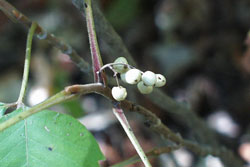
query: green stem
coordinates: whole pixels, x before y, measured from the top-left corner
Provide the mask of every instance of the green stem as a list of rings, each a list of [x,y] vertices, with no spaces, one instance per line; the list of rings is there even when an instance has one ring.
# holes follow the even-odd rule
[[[145,166],[146,167],[152,167],[148,159],[140,145],[131,128],[122,109],[118,108],[113,108],[113,112],[121,124],[129,138],[136,150],[138,154],[143,162]]]
[[[103,86],[101,84],[95,83],[94,84],[90,84],[82,85],[81,88],[82,88],[80,92],[78,90],[77,92],[77,87],[73,86],[65,88],[66,89],[58,93],[46,100],[18,114],[4,122],[0,124],[0,132],[9,127],[26,118],[30,116],[47,108],[57,104],[60,103],[70,100],[79,96],[83,94],[91,93],[94,92],[99,91],[101,90]]]
[[[227,149],[219,147],[212,147],[207,145],[205,146],[192,141],[187,140],[183,139],[180,135],[174,133],[174,132],[161,122],[159,118],[151,111],[141,106],[126,100],[121,102],[121,106],[128,111],[134,111],[142,115],[150,122],[150,126],[151,130],[155,131],[168,141],[171,141],[181,146],[185,147],[194,153],[201,156],[211,155],[216,156],[222,159],[225,164],[231,164],[226,166],[238,167],[244,165],[243,161],[235,156],[233,152]],[[78,85],[73,85],[65,88],[65,90],[60,92],[52,97],[41,103],[19,114],[0,124],[0,132],[14,124],[44,109],[56,104],[66,101],[84,94],[92,93],[96,93],[101,95],[112,101],[114,101],[111,93],[111,89],[109,87],[105,87],[99,83],[92,83],[94,84]],[[10,104],[7,106],[11,106],[15,104]]]
[[[18,100],[17,101],[18,105],[19,105],[23,103],[23,100],[25,96],[27,85],[29,73],[30,62],[31,56],[32,41],[35,30],[37,26],[38,25],[34,22],[33,22],[29,30],[29,31],[27,39],[26,47],[25,62],[23,76],[21,88]]]
[[[68,96],[65,92],[66,91],[62,91],[41,103],[25,111],[20,113],[4,122],[0,124],[0,132],[7,128],[28,117],[36,113],[54,105],[65,101],[73,98],[75,96],[73,95]]]

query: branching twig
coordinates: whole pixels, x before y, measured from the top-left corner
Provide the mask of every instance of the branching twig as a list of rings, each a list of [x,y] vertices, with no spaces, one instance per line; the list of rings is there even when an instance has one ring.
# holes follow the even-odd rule
[[[30,62],[31,56],[32,41],[35,30],[37,26],[37,24],[33,22],[29,30],[28,36],[27,39],[26,49],[25,60],[24,70],[23,75],[21,88],[18,100],[17,99],[18,108],[20,104],[21,106],[23,102],[23,101],[26,91],[28,79],[29,73]]]
[[[173,98],[170,97],[160,90],[156,89],[148,96],[151,101],[158,106],[163,109],[164,112],[166,112],[170,113],[173,118],[180,123],[190,129],[192,129],[191,133],[192,133],[194,137],[199,143],[212,145],[213,146],[217,146],[218,144],[217,138],[214,131],[208,127],[208,126],[203,119],[198,116],[195,112],[190,109],[184,104],[176,102]]]
[[[187,140],[185,140],[178,134],[176,134],[172,131],[165,125],[164,125],[158,117],[153,113],[149,110],[139,105],[133,103],[127,100],[125,100],[121,102],[121,108],[122,108],[129,111],[136,112],[144,116],[145,117],[150,128],[166,139],[174,142],[179,145],[181,145],[200,156],[213,155],[221,158],[222,161],[229,167],[238,167],[242,166],[243,162],[238,158],[229,150],[223,147],[219,146],[211,147],[212,146],[202,145],[198,144],[198,143]],[[100,94],[113,101],[114,101],[113,97],[112,97],[110,88],[106,87],[107,88],[99,89],[96,93]],[[74,85],[69,87],[65,88],[69,92],[78,92],[84,91],[84,84],[83,86],[79,85]]]
[[[95,26],[92,11],[91,0],[86,0],[83,2],[82,0],[82,4],[84,7],[85,15],[86,17],[88,34],[90,46],[92,60],[92,64],[93,68],[95,82],[99,82],[103,83],[106,88],[107,84],[107,80],[105,72],[102,70],[106,67],[102,68],[103,64],[98,44],[95,30]],[[142,149],[133,132],[124,114],[122,109],[116,106],[112,109],[115,115],[121,124],[122,126],[129,138],[136,150],[143,162],[146,167],[151,167],[151,165]],[[118,79],[116,74],[117,84],[119,85]]]
[[[80,57],[74,49],[69,45],[65,43],[57,38],[52,34],[48,33],[39,25],[38,24],[35,33],[37,34],[38,38],[42,40],[46,40],[50,43],[55,47],[62,51],[64,53],[70,56],[71,60],[84,72],[89,73],[91,68],[90,67],[89,63],[85,61],[82,57]],[[22,24],[28,28],[31,26],[32,22],[28,17],[23,14],[14,7],[11,4],[4,0],[0,0],[0,10],[13,21],[18,22]]]
[[[171,113],[174,118],[178,121],[182,123],[192,130],[198,141],[204,143],[208,143],[214,145],[216,144],[216,138],[213,131],[199,118],[198,118],[196,114],[185,107],[181,105],[176,102],[171,98],[160,91],[156,90],[149,97],[152,102],[164,109],[163,111]],[[108,49],[109,55],[112,56],[117,55],[122,56],[127,58],[131,65],[136,65],[132,57],[126,48],[118,34],[114,30],[110,24],[107,21],[95,3],[93,3],[93,7],[95,19],[96,29],[99,36],[105,42],[108,47],[113,47]],[[36,34],[38,34],[48,41],[54,46],[65,52],[69,55],[74,63],[77,64],[80,69],[85,72],[90,72],[90,65],[79,56],[77,54],[70,46],[64,43],[51,34],[47,34],[45,30],[43,30],[39,24],[36,30]],[[26,27],[30,27],[31,23],[30,19],[28,18],[7,2],[4,0],[0,0],[0,9],[9,17],[14,21],[18,22],[26,26]],[[83,10],[80,11],[83,12]]]
[[[192,129],[194,134],[200,142],[204,143],[208,143],[213,145],[216,143],[216,139],[214,136],[214,132],[211,131],[202,120],[198,118],[196,114],[185,107],[181,105],[176,102],[171,98],[163,93],[159,91],[155,90],[152,95],[148,96],[152,101],[152,102],[164,109],[163,111],[171,113],[174,118],[178,121],[182,123]],[[96,22],[96,29],[98,34],[102,40],[104,40],[109,47],[113,47],[109,49],[109,55],[117,55],[122,56],[127,58],[131,65],[135,65],[135,63],[132,58],[132,57],[124,45],[121,39],[117,33],[116,33],[112,27],[107,21],[95,3],[93,3],[94,16],[97,18],[95,24]],[[90,72],[90,65],[79,56],[77,54],[74,49],[73,49],[68,45],[64,43],[51,34],[47,34],[45,30],[43,30],[39,24],[36,30],[36,34],[38,34],[48,41],[54,46],[58,48],[64,52],[68,53],[74,63],[77,64],[80,69],[85,72]],[[31,23],[30,19],[28,18],[7,2],[4,0],[0,0],[0,9],[9,17],[14,21],[18,22],[26,26],[26,27],[30,27]]]
[[[134,104],[128,101],[122,101],[122,108],[132,111],[135,111],[145,116],[151,123],[151,128],[166,138],[184,146],[194,152],[200,155],[206,155],[211,154],[220,157],[224,163],[228,166],[238,167],[242,165],[242,162],[229,151],[225,149],[221,149],[218,147],[213,147],[203,146],[183,139],[174,133],[167,127],[161,123],[160,119],[151,112],[143,107]],[[200,139],[201,143],[207,143],[214,144],[216,140],[213,133],[200,118],[191,111],[176,102],[171,98],[164,94],[159,94],[160,91],[155,91],[156,95],[152,94],[150,98],[153,102],[169,113],[174,113],[176,120],[180,120],[191,129],[196,131],[195,133]],[[76,85],[68,88],[45,101],[23,112],[1,124],[0,125],[0,131],[1,131],[14,124],[41,110],[58,103],[86,93],[96,92],[112,100],[113,100],[109,88],[105,88],[99,84],[90,84],[88,85]],[[127,57],[129,62],[134,65],[132,58],[118,35],[114,31],[111,26],[107,22],[100,11],[95,13],[99,8],[94,7],[94,16],[99,17],[96,21],[96,26],[101,38],[110,46],[115,47],[108,50],[116,52],[109,55],[117,55]],[[73,61],[80,67],[82,71],[89,71],[89,64],[82,59],[69,45],[67,45],[56,38],[52,34],[48,34],[38,25],[36,30],[36,34],[40,35],[40,39],[45,39],[61,50],[69,55]],[[24,15],[4,0],[0,0],[0,9],[9,17],[13,20],[21,23],[29,28],[32,22]],[[198,130],[196,130],[198,127],[202,127]]]
[[[204,121],[200,118],[192,111],[185,106],[177,102],[172,98],[162,92],[162,91],[155,89],[152,94],[148,96],[151,101],[158,106],[163,109],[164,112],[170,113],[173,118],[177,121],[181,123],[191,129],[197,141],[204,144],[209,144],[214,146],[218,145],[216,136],[214,132],[208,127]],[[136,66],[136,64],[133,58],[124,44],[120,37],[115,31],[111,25],[106,19],[103,14],[100,10],[97,4],[96,0],[93,0],[92,6],[93,10],[93,15],[94,15],[97,34],[102,41],[105,45],[106,50],[108,57],[110,61],[114,60],[118,55],[126,58],[131,65]],[[77,4],[74,5],[78,5],[78,9],[82,12],[84,12],[81,7]],[[72,0],[81,2],[84,0]]]
[[[228,166],[233,167],[238,167],[242,166],[243,162],[234,155],[231,151],[224,148],[218,147],[213,147],[200,145],[196,143],[183,139],[180,135],[176,134],[169,129],[166,125],[162,124],[161,120],[153,113],[149,110],[139,105],[137,105],[129,101],[125,100],[121,102],[121,107],[126,110],[130,111],[134,111],[141,114],[147,119],[151,129],[158,133],[166,139],[174,142],[179,145],[183,146],[195,153],[202,156],[208,155],[212,155],[220,157],[224,163]],[[98,83],[93,84],[79,85],[75,85],[67,87],[62,91],[41,103],[19,114],[0,124],[0,132],[14,124],[44,109],[56,104],[72,99],[79,96],[83,94],[94,93],[100,94],[105,97],[113,101],[114,100],[111,94],[111,89],[108,87],[104,87],[103,85]]]
[[[66,90],[68,89],[62,91],[58,93],[46,100],[20,113],[4,122],[0,124],[0,132],[9,127],[13,125],[22,120],[23,120],[32,115],[47,108],[57,104],[60,103],[70,100],[77,97],[82,94],[86,94],[98,91],[98,92],[102,92],[102,84],[94,83],[96,84],[90,84],[82,85],[82,87],[81,92],[73,92],[77,90],[76,89],[72,89],[70,92]]]
[[[160,155],[165,153],[169,153],[176,150],[180,148],[180,146],[168,146],[166,147],[156,148],[146,153],[147,157],[150,159],[154,158]],[[111,166],[112,167],[122,167],[133,164],[137,162],[140,162],[140,159],[138,155],[136,155],[126,160]]]

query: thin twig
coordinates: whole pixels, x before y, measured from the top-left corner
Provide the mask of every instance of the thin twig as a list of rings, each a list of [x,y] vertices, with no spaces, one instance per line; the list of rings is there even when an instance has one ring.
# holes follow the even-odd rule
[[[104,83],[104,86],[107,86],[107,80],[105,72],[101,70],[102,66],[103,66],[102,59],[100,53],[98,44],[95,30],[95,26],[92,11],[91,0],[85,0],[84,4],[86,17],[87,25],[89,40],[90,45],[93,68],[95,82],[100,81],[102,82],[100,83]],[[146,167],[151,167],[151,165],[148,160],[139,143],[133,133],[125,116],[122,109],[114,108],[116,109],[113,109],[115,115],[120,122],[137,152],[141,158],[143,162]],[[117,81],[118,85],[119,85],[118,79]],[[115,76],[116,78],[117,80],[117,76]]]
[[[186,106],[182,104],[177,102],[172,98],[167,95],[160,90],[156,89],[153,93],[148,96],[151,101],[162,109],[162,111],[169,113],[175,120],[192,130],[193,135],[197,141],[203,144],[208,144],[215,147],[213,148],[220,148],[217,139],[215,132],[207,126],[205,122]],[[136,64],[128,50],[122,41],[120,37],[115,31],[108,21],[106,19],[94,0],[93,7],[93,11],[96,22],[96,28],[98,36],[103,40],[102,43],[106,44],[104,48],[109,48],[102,51],[107,53],[108,57],[111,62],[117,55],[122,56],[127,58],[130,63],[136,66]],[[222,159],[224,163],[229,165],[234,163],[234,158],[228,159],[224,157]],[[235,164],[240,164],[239,160],[235,160]],[[218,149],[217,149],[213,152],[218,152]],[[224,153],[221,155],[225,155]]]
[[[202,119],[199,118],[196,114],[185,107],[176,102],[170,97],[160,91],[156,90],[152,94],[148,96],[151,101],[162,108],[164,112],[170,113],[174,119],[190,128],[198,141],[204,143],[208,143],[216,146],[217,141],[214,132],[210,128],[209,129]],[[107,48],[113,46],[105,51],[113,58],[117,55],[122,56],[127,58],[129,62],[135,66],[135,63],[132,57],[126,48],[119,35],[115,32],[113,28],[108,22],[100,10],[94,2],[93,5],[94,15],[96,18],[96,29],[99,36],[106,44]],[[84,72],[90,72],[90,65],[79,56],[74,49],[73,49],[68,45],[64,43],[51,34],[47,34],[45,30],[44,30],[38,25],[36,32],[41,38],[38,39],[45,39],[53,45],[69,55],[74,63]],[[28,18],[7,2],[4,0],[0,0],[0,9],[13,21],[18,22],[26,26],[26,27],[30,27],[31,23],[30,19]]]
[[[176,134],[172,131],[165,125],[161,122],[160,118],[159,118],[152,112],[144,107],[141,106],[133,103],[127,100],[123,100],[125,101],[121,101],[121,108],[133,112],[133,111],[138,113],[142,115],[146,118],[148,126],[154,131],[166,139],[174,142],[179,145],[181,145],[185,147],[200,156],[213,155],[221,158],[222,161],[228,166],[233,167],[237,167],[242,166],[243,162],[238,158],[235,156],[233,152],[223,147],[219,146],[215,146],[215,147],[204,145],[204,146],[194,142],[188,140],[184,140],[179,134]],[[110,88],[106,87],[103,87],[94,92],[102,95],[107,98],[113,101],[114,101],[113,97],[112,96]],[[74,86],[66,87],[67,92],[80,92],[85,90],[85,87],[80,85],[72,85]]]
[[[229,167],[238,167],[242,166],[243,162],[229,150],[225,148],[217,147],[204,146],[194,142],[187,140],[183,139],[179,134],[176,134],[172,131],[165,125],[161,121],[156,115],[149,110],[139,105],[133,103],[127,100],[121,101],[121,108],[125,109],[125,110],[137,112],[145,117],[150,128],[166,139],[174,142],[179,145],[181,145],[200,156],[213,155],[221,158],[222,161]],[[81,95],[91,93],[96,93],[101,95],[112,101],[115,101],[112,96],[110,87],[105,87],[101,84],[97,83],[92,83],[94,84],[78,85],[68,86],[62,91],[41,103],[32,107],[29,109],[19,114],[0,124],[0,132],[14,124],[44,109],[56,104],[78,97]]]
[[[27,38],[26,51],[25,58],[25,62],[23,74],[22,83],[20,92],[19,97],[17,101],[18,107],[23,103],[23,100],[25,96],[28,80],[29,72],[29,71],[31,55],[32,41],[35,30],[37,26],[38,25],[34,22],[33,22],[29,30],[28,36]]]
[[[176,150],[180,148],[180,146],[168,146],[166,147],[156,148],[146,153],[146,156],[150,159],[154,158],[162,154],[169,153]],[[122,167],[133,164],[139,162],[140,162],[140,157],[137,155],[134,156],[126,160],[113,165],[110,167]]]
[[[82,85],[82,87],[81,92],[76,93],[76,91],[74,94],[73,90],[70,92],[66,90],[64,90],[58,93],[46,100],[20,113],[4,122],[0,124],[0,132],[7,128],[28,117],[36,113],[54,105],[70,100],[77,97],[82,94],[86,94],[91,93],[96,91],[100,91],[101,87],[102,89],[102,84],[94,83],[96,84],[90,84]]]
[[[100,68],[98,72],[100,72],[104,70],[105,68],[109,68],[115,65],[122,65],[126,66],[130,69],[132,69],[136,68],[131,65],[123,63],[109,63],[107,64],[106,64]]]
[[[126,117],[123,111],[119,106],[120,105],[115,105],[113,109],[113,112],[121,124],[127,135],[132,143],[138,154],[143,162],[145,166],[146,167],[151,167],[151,165],[148,159],[140,145],[132,130]]]
[[[104,83],[105,87],[107,84],[107,80],[106,75],[102,70],[99,75],[98,73],[99,71],[103,65],[103,64],[99,48],[95,30],[95,26],[92,11],[91,0],[84,0],[86,1],[81,3],[84,3],[86,18],[88,34],[90,47],[91,52],[92,64],[95,82],[99,81],[102,83]],[[99,76],[100,74],[101,78]]]
[[[79,56],[75,50],[69,45],[65,43],[57,38],[52,34],[48,33],[38,24],[36,29],[35,34],[37,34],[38,39],[42,40],[46,40],[55,47],[62,51],[64,53],[68,55],[71,59],[81,70],[82,71],[86,73],[90,73],[90,68],[91,70],[89,63]],[[22,24],[26,27],[28,28],[31,26],[32,22],[28,17],[23,14],[14,7],[11,4],[4,0],[0,0],[0,10],[13,21]]]
[[[166,95],[158,96],[159,94],[155,91],[156,95],[149,97],[153,102],[162,108],[166,111],[173,114],[174,118],[180,122],[182,122],[195,132],[194,134],[198,137],[198,141],[200,141],[203,143],[208,143],[212,144],[216,143],[216,137],[214,137],[214,132],[210,130],[202,120],[193,112],[174,101],[173,99]],[[100,10],[94,5],[94,14],[97,17],[96,22],[97,23],[96,27],[99,37],[105,41],[108,47],[115,47],[107,50],[111,53],[107,55],[117,55],[125,57],[130,61],[128,62],[133,62],[132,57],[128,58],[129,53],[123,43],[121,39],[106,20],[102,13],[99,11],[99,13],[95,11]],[[88,63],[86,62],[79,56],[76,53],[72,48],[58,40],[52,35],[47,33],[39,25],[35,33],[40,34],[40,39],[45,39],[52,43],[52,44],[60,49],[65,53],[69,53],[69,55],[74,62],[80,66],[82,71],[89,71],[90,67]],[[13,20],[19,22],[23,24],[27,27],[30,27],[31,21],[25,16],[4,0],[0,0],[0,9],[9,17]],[[229,162],[233,162],[230,166],[240,166],[241,163],[235,158],[228,158],[225,150],[216,148],[213,148],[214,153],[218,153],[222,159],[225,163],[230,165]],[[198,145],[196,149],[196,144],[190,143],[186,143],[190,150],[200,150],[197,148],[201,148],[206,153],[210,152]],[[161,129],[166,132],[164,128],[160,128],[161,126],[155,129],[161,133]],[[195,130],[200,127],[201,130]],[[174,138],[178,139],[178,135]],[[145,113],[146,115],[151,114]],[[198,152],[203,152],[201,151],[195,151]],[[234,163],[239,165],[234,165]]]
[[[201,118],[193,111],[185,105],[186,104],[176,102],[174,99],[167,95],[159,89],[155,89],[152,93],[147,96],[151,101],[162,109],[164,109],[161,111],[171,114],[172,118],[173,118],[178,122],[190,129],[192,129],[191,133],[192,133],[193,136],[199,143],[212,145],[213,146],[219,146],[218,141],[215,132],[210,128],[208,126],[205,121]]]
[[[213,130],[210,129],[202,119],[197,116],[195,112],[191,111],[190,109],[183,105],[177,102],[172,98],[167,95],[160,90],[156,89],[153,93],[147,96],[152,102],[161,108],[163,112],[170,113],[173,118],[180,123],[192,130],[192,132],[196,140],[204,144],[209,144],[214,146],[218,145],[217,138]],[[97,0],[93,0],[92,5],[93,13],[95,20],[96,29],[98,37],[102,40],[102,42],[105,46],[100,50],[110,56],[106,57],[110,62],[117,58],[117,55],[124,57],[128,60],[129,63],[136,67],[137,67],[136,63],[123,42],[121,38],[111,25],[107,20],[104,15],[98,7]],[[80,3],[74,3],[83,14],[84,12],[84,8],[80,6],[84,0],[72,0]]]
[[[174,119],[182,123],[190,128],[198,141],[204,143],[208,143],[216,146],[216,138],[214,132],[209,128],[207,126],[202,119],[199,118],[196,114],[185,107],[176,102],[170,97],[160,91],[156,90],[152,94],[148,96],[151,101],[162,108],[164,112],[170,113]],[[100,10],[94,2],[93,5],[94,15],[96,18],[96,29],[99,36],[107,45],[105,46],[112,47],[105,51],[113,58],[117,55],[122,56],[127,58],[129,62],[135,66],[135,62],[134,62],[132,57],[126,48],[119,35],[115,32],[113,28],[107,21]],[[70,56],[72,60],[82,71],[90,73],[90,65],[77,54],[75,50],[68,45],[64,43],[51,34],[47,34],[45,30],[38,25],[36,32],[40,37],[39,39],[45,39],[54,46],[66,53]],[[0,0],[0,9],[13,21],[18,22],[26,26],[26,27],[30,27],[31,23],[30,19],[20,12],[6,1],[4,0]]]

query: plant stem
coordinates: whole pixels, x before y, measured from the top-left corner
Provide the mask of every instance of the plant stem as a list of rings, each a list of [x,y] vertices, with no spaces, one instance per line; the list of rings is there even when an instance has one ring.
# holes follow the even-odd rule
[[[139,114],[144,116],[148,123],[148,127],[152,130],[156,132],[168,141],[170,140],[178,145],[185,147],[194,153],[201,156],[211,155],[219,157],[227,166],[236,167],[242,166],[245,163],[240,159],[231,151],[223,147],[212,147],[208,145],[205,146],[201,144],[187,140],[183,139],[180,135],[174,133],[174,132],[161,122],[160,118],[156,116],[153,112],[139,105],[133,103],[127,100],[121,101],[121,107],[128,111],[133,111]],[[0,132],[7,128],[24,119],[42,110],[51,106],[77,97],[84,94],[92,93],[96,93],[101,95],[112,101],[115,101],[112,96],[110,87],[105,87],[99,83],[92,83],[94,84],[78,85],[74,85],[66,87],[65,90],[62,91],[41,103],[28,109],[4,122],[0,124]]]
[[[112,69],[112,66],[117,65],[122,65],[126,66],[130,69],[132,69],[136,68],[131,65],[123,63],[109,63],[107,64],[106,64],[100,68],[101,69],[97,72],[100,72],[104,70],[104,69],[108,67],[108,68]],[[114,71],[113,70],[113,72],[114,72]]]
[[[29,30],[28,37],[27,36],[26,50],[25,59],[24,70],[23,75],[21,88],[18,100],[17,101],[18,105],[22,104],[23,102],[23,101],[26,91],[28,80],[30,64],[31,55],[32,41],[35,30],[37,26],[38,25],[34,22],[33,22]]]
[[[122,109],[117,107],[115,107],[114,109],[113,107],[113,112],[121,124],[129,138],[135,148],[141,159],[146,167],[151,167],[151,165],[148,159],[140,145],[133,132],[130,126]]]
[[[82,89],[81,92],[73,92],[75,91],[74,87],[71,91],[68,91],[66,87],[65,90],[64,90],[58,93],[46,100],[18,114],[4,122],[0,124],[0,132],[9,127],[26,118],[30,116],[47,108],[57,104],[60,103],[70,100],[79,96],[83,94],[91,93],[94,92],[99,91],[101,90],[103,86],[101,84],[93,83],[95,84],[90,84],[82,85]]]
[[[98,72],[101,68],[103,65],[102,59],[101,57],[99,48],[96,35],[94,22],[92,10],[91,4],[91,0],[86,0],[84,3],[86,18],[88,34],[90,47],[91,53],[93,70],[95,82],[97,82],[99,79]],[[105,84],[103,85],[107,85],[107,80],[104,72],[102,70],[101,75],[101,82]]]
[[[218,140],[216,133],[209,128],[204,120],[200,118],[197,114],[187,107],[177,102],[172,98],[166,94],[161,90],[155,89],[151,95],[147,96],[153,103],[161,108],[163,113],[164,112],[168,113],[174,120],[190,129],[192,129],[192,133],[198,142],[215,146],[219,145]],[[103,13],[99,8],[97,4],[98,4],[98,0],[92,0],[92,7],[94,15],[96,20],[95,25],[97,34],[99,38],[103,40],[102,42],[105,44],[105,50],[103,50],[107,56],[107,60],[110,62],[115,59],[118,55],[126,58],[131,65],[137,67],[136,63],[119,35],[115,31],[111,24],[108,22]],[[84,8],[80,8],[80,3],[76,5],[82,13]],[[73,0],[76,1],[87,1],[85,0]]]
[[[59,103],[63,102],[72,98],[72,96],[66,96],[65,92],[63,91],[62,91],[41,103],[33,107],[18,114],[4,122],[0,124],[0,132],[7,128],[28,117],[42,110]]]
[[[180,148],[180,146],[168,146],[166,147],[156,148],[148,152],[146,152],[146,154],[149,159],[154,158],[162,154],[169,153],[176,150]],[[122,167],[130,165],[135,163],[140,162],[140,157],[138,155],[134,155],[136,156],[131,157],[128,159],[113,165],[110,167]]]

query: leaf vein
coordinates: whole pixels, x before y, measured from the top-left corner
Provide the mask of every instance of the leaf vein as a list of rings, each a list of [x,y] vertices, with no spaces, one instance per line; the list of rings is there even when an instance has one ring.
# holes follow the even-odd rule
[[[27,129],[27,121],[26,119],[24,124],[25,130],[25,143],[26,141],[25,145],[26,151],[25,149],[26,153],[26,159],[27,167],[29,167],[29,159],[28,155],[29,157],[28,150],[29,152],[28,147],[28,136],[27,132],[28,134]]]

